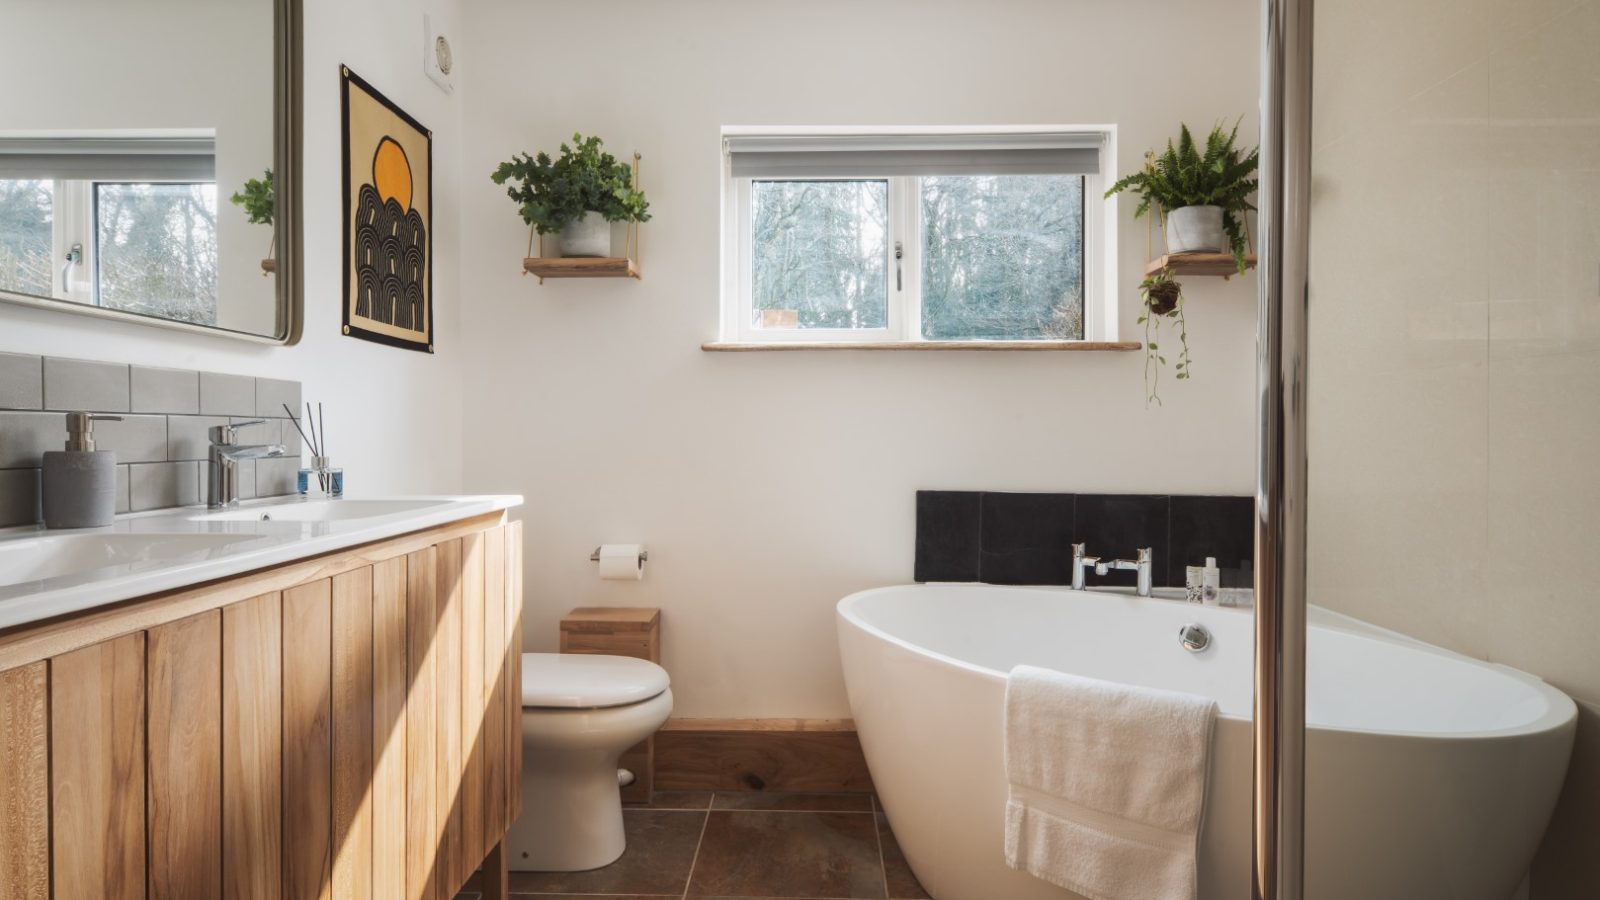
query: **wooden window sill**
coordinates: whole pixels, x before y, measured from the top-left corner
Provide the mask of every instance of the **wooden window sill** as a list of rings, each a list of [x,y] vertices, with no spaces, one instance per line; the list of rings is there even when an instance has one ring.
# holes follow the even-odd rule
[[[979,341],[890,341],[876,342],[854,341],[830,342],[825,341],[807,342],[742,342],[716,341],[703,343],[701,349],[706,352],[812,351],[1035,351],[1107,352],[1129,352],[1141,350],[1144,344],[1137,341]]]

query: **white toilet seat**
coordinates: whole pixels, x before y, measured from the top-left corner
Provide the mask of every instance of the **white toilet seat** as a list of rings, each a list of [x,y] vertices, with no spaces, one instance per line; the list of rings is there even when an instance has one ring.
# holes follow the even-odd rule
[[[670,677],[662,667],[646,660],[608,655],[546,653],[524,653],[522,657],[522,704],[525,709],[590,709],[615,707],[644,702],[663,693],[670,687]]]
[[[523,739],[526,748],[531,750],[580,751],[615,749],[618,754],[654,733],[670,715],[674,697],[669,689],[645,701],[622,706],[586,709],[565,709],[524,707],[523,712]]]

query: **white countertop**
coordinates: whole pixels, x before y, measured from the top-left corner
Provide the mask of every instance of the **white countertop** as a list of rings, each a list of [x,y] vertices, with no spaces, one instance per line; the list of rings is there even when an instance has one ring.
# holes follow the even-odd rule
[[[95,529],[47,530],[40,526],[0,529],[0,549],[26,550],[23,544],[60,535],[230,535],[245,539],[168,558],[138,560],[32,581],[0,585],[0,629],[245,573],[519,506],[524,501],[520,495],[484,495],[480,496],[414,496],[359,499],[426,502],[427,506],[384,515],[326,521],[269,521],[207,518],[211,512],[203,507],[178,508],[119,516],[113,525]],[[246,502],[222,512],[230,514],[315,502],[294,497],[280,497]]]

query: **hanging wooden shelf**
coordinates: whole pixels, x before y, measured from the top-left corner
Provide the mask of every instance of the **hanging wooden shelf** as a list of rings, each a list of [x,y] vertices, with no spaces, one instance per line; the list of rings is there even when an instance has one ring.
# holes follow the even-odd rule
[[[1150,276],[1164,271],[1174,275],[1205,276],[1221,276],[1226,279],[1239,273],[1232,253],[1191,252],[1193,253],[1165,254],[1151,261],[1146,267],[1146,275]],[[1247,270],[1256,267],[1256,256],[1246,255],[1245,260]]]
[[[637,260],[627,257],[605,258],[560,258],[526,257],[523,262],[524,272],[544,278],[614,278],[627,277],[637,279],[642,279]]]

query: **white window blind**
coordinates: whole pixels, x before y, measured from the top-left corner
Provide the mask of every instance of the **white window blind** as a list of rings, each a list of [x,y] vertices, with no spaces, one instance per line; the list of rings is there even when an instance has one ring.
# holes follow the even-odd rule
[[[887,177],[931,175],[1098,175],[1105,134],[1097,132],[828,135],[726,135],[725,144],[733,177],[762,179]]]
[[[215,137],[90,137],[34,138],[0,137],[0,179],[32,180],[37,179],[143,182],[150,181],[215,181]]]

